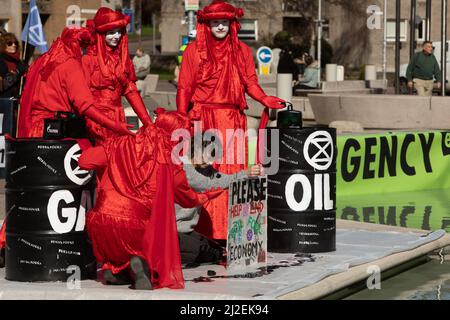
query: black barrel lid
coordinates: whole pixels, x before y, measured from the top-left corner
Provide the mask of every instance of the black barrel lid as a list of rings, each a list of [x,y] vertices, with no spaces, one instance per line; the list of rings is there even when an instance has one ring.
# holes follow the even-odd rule
[[[282,111],[278,112],[277,119],[277,127],[280,128],[302,128],[302,112],[294,110],[293,107],[292,103],[288,102],[284,102],[286,103],[282,103],[287,107],[287,110]]]

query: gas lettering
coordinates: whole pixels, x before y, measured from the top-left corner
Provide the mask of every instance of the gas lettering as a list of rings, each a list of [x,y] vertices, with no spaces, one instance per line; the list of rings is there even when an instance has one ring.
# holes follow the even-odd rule
[[[53,193],[50,198],[47,207],[47,212],[49,221],[54,231],[60,234],[70,233],[75,227],[75,231],[83,231],[85,227],[85,214],[92,208],[92,201],[90,192],[87,189],[82,192],[80,207],[79,208],[73,207],[67,207],[59,209],[61,205],[69,205],[75,202],[75,198],[71,192],[67,190],[58,190]]]

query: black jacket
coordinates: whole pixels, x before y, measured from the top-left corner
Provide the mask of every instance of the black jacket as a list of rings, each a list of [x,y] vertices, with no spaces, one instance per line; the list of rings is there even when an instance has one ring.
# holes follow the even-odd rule
[[[0,88],[0,98],[5,98],[17,96],[19,95],[21,77],[27,72],[28,66],[22,61],[14,58],[9,55],[2,53],[0,56],[0,75],[1,79]],[[11,72],[10,73],[6,61],[16,63],[16,73]]]
[[[298,81],[299,77],[299,71],[297,66],[294,62],[292,56],[287,52],[282,52],[280,55],[280,59],[278,64],[277,73],[282,74],[287,74],[291,73],[293,76],[293,80]]]

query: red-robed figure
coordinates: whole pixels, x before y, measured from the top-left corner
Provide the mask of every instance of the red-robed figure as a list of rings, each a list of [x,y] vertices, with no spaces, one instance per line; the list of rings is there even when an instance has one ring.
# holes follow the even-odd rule
[[[43,137],[44,118],[54,118],[55,112],[59,111],[75,113],[112,130],[121,135],[130,133],[125,124],[109,119],[96,110],[96,101],[90,91],[81,66],[82,46],[88,45],[92,39],[88,30],[84,28],[65,28],[60,37],[55,40],[49,51],[40,57],[31,65],[26,77],[27,81],[21,98],[20,105],[17,138]]]
[[[55,112],[59,111],[75,113],[99,124],[99,126],[106,127],[120,135],[129,135],[128,127],[125,123],[112,120],[101,113],[96,106],[96,102],[87,84],[81,65],[82,47],[88,45],[92,40],[90,33],[86,28],[65,28],[60,37],[55,40],[49,51],[37,59],[30,67],[26,76],[27,81],[20,102],[17,138],[43,137],[44,119],[54,117]],[[6,237],[5,233],[6,225],[5,222],[0,230],[0,267],[4,264],[3,257]]]
[[[87,26],[92,32],[95,42],[88,50],[87,54],[83,56],[82,63],[88,85],[97,103],[94,107],[111,120],[127,123],[121,99],[124,95],[145,127],[150,125],[152,121],[135,84],[136,78],[133,64],[129,56],[127,31],[126,27],[129,22],[129,16],[125,16],[121,12],[102,7],[97,12],[93,20],[88,21]],[[89,120],[87,124],[91,137],[96,138],[96,144],[103,144],[107,138],[118,136],[114,132]]]
[[[220,132],[223,138],[221,142],[223,149],[222,163],[216,164],[216,168],[221,172],[228,174],[237,172],[246,168],[247,158],[247,141],[243,142],[245,161],[237,161],[239,153],[238,144],[234,144],[230,141],[225,141],[227,129],[238,129],[247,130],[246,116],[244,112],[247,107],[245,93],[268,108],[283,108],[282,100],[276,97],[266,95],[259,85],[251,50],[247,45],[237,39],[240,25],[237,19],[243,17],[243,10],[235,7],[223,1],[216,0],[197,14],[197,39],[188,45],[184,53],[180,74],[177,96],[178,111],[188,114],[191,120],[201,120],[203,130],[216,129]],[[228,192],[224,191],[222,195],[206,205],[200,219],[197,230],[206,236],[216,239],[226,239],[227,233],[228,199]],[[233,163],[227,163],[227,154],[232,148],[235,154]]]
[[[189,129],[191,123],[187,117],[177,112],[160,111],[155,124],[140,129],[136,136],[131,136],[109,139],[102,145],[89,149],[82,154],[79,161],[80,167],[87,170],[100,169],[105,170],[99,182],[95,207],[89,213],[86,218],[87,230],[92,241],[94,253],[104,272],[105,280],[111,284],[123,284],[128,282],[129,272],[136,289],[148,289],[165,287],[175,289],[184,288],[174,204],[176,203],[188,208],[202,205],[217,192],[199,194],[190,188],[185,174],[181,166],[173,164],[171,156],[174,143],[170,141],[173,130],[182,128]]]

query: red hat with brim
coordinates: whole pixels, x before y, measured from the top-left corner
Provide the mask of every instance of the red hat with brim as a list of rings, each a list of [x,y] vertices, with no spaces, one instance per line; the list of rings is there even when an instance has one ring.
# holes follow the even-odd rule
[[[230,4],[224,1],[216,0],[202,10],[197,12],[197,16],[198,22],[202,22],[214,20],[220,20],[224,19],[227,20],[231,20],[241,18],[244,14],[243,8],[236,8]]]
[[[97,32],[101,33],[105,33],[111,30],[117,29],[121,29],[126,28],[130,21],[130,17],[121,13],[121,12],[110,9],[111,8],[101,7],[97,12],[94,18],[95,28]]]

